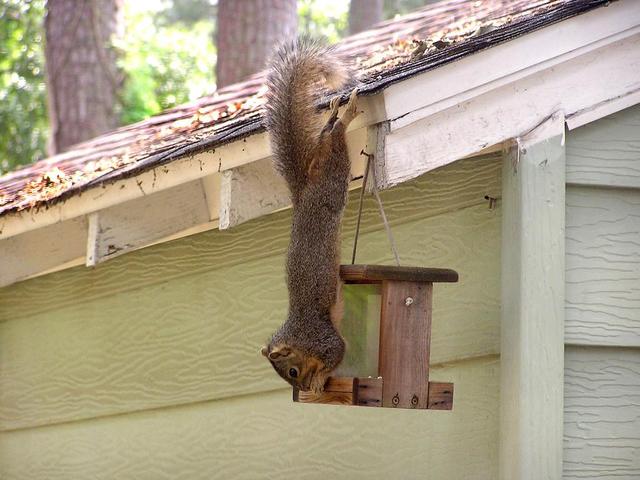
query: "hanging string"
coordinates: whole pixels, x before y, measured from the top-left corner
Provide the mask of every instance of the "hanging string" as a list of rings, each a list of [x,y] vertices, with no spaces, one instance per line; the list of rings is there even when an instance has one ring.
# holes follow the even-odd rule
[[[363,151],[360,153],[366,156],[367,160],[361,193],[356,228],[352,258],[352,264],[355,263],[361,218],[364,196],[364,192],[366,188],[369,171],[371,168],[372,182],[372,191],[376,200],[377,201],[380,213],[395,260],[397,266],[400,266],[400,261],[393,236],[391,231],[377,187],[377,181],[375,169],[375,163],[371,166],[371,160],[374,156]]]
[[[355,264],[356,254],[360,228],[362,211],[363,207],[363,201],[367,183],[370,166],[370,158],[367,154],[367,159],[359,201],[359,206],[355,234],[352,256],[351,265]],[[360,155],[365,155],[364,149],[362,150]]]

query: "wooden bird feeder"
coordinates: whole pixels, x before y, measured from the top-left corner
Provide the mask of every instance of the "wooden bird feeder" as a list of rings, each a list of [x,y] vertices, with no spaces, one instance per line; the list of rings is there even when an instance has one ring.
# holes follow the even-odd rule
[[[418,409],[451,410],[453,403],[453,383],[429,382],[429,365],[432,311],[433,282],[457,282],[459,276],[454,270],[444,269],[366,265],[342,265],[340,272],[344,285],[343,291],[345,307],[342,329],[342,333],[347,342],[347,354],[335,377],[330,378],[323,393],[319,395],[294,389],[293,398],[295,402]]]

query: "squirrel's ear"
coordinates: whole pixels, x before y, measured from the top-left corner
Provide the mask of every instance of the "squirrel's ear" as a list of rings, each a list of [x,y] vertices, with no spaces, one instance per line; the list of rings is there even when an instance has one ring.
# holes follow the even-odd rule
[[[263,356],[267,357],[269,353],[268,351],[268,347],[267,346],[263,346],[260,351]]]
[[[291,354],[291,350],[289,347],[285,346],[275,346],[268,355],[268,359],[274,360],[281,357],[286,357],[290,355]]]

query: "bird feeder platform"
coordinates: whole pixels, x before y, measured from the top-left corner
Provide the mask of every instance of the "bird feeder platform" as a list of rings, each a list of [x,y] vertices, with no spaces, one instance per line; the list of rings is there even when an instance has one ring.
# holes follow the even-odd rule
[[[345,285],[376,285],[380,291],[380,314],[377,367],[377,376],[342,376],[330,377],[323,393],[318,395],[311,392],[300,391],[294,388],[293,398],[295,402],[416,409],[451,410],[453,405],[453,383],[429,382],[429,366],[432,311],[433,282],[458,282],[458,275],[454,270],[428,268],[369,265],[342,265],[340,271],[341,279]],[[351,320],[346,315],[343,324]]]

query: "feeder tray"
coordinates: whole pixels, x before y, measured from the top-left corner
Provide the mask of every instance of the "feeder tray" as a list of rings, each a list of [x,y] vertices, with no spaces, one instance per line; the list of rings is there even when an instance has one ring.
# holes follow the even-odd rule
[[[377,377],[330,377],[323,393],[319,395],[294,389],[293,398],[294,402],[419,409],[451,410],[453,403],[453,383],[429,382],[429,365],[431,330],[433,282],[458,282],[458,275],[455,271],[447,269],[369,265],[342,265],[339,271],[344,284],[380,285],[381,297]]]

